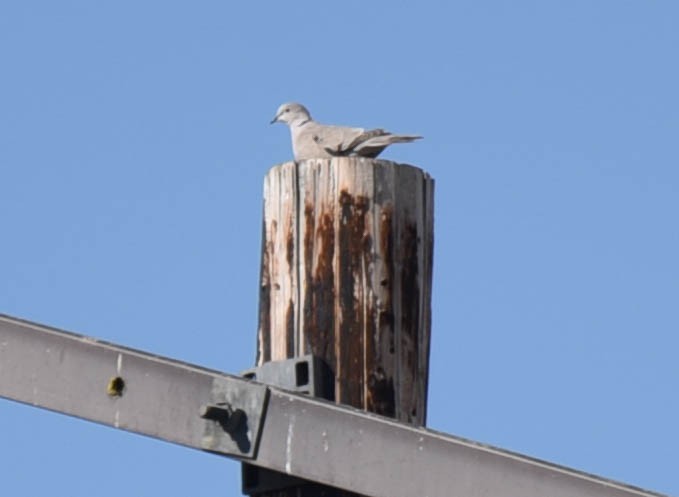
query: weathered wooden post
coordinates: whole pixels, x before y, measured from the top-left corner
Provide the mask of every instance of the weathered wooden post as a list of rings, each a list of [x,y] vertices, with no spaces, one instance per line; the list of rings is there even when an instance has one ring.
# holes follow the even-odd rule
[[[267,174],[264,185],[264,213],[257,364],[311,354],[323,359],[334,376],[334,401],[346,404],[417,425],[425,424],[430,336],[430,308],[433,244],[433,179],[421,169],[388,161],[351,157],[285,163],[274,167]],[[322,487],[304,495],[348,495],[338,490]],[[297,495],[299,488],[267,494],[276,496]]]

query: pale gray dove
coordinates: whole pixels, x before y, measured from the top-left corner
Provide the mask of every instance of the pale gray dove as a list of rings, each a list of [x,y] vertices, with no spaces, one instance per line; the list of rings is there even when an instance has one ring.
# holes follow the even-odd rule
[[[296,103],[287,103],[280,106],[271,124],[278,122],[286,123],[290,128],[294,158],[300,160],[341,156],[359,156],[371,158],[375,158],[388,146],[394,143],[412,142],[423,137],[412,135],[396,135],[381,129],[365,130],[366,129],[319,124],[311,118],[309,111],[303,105]]]

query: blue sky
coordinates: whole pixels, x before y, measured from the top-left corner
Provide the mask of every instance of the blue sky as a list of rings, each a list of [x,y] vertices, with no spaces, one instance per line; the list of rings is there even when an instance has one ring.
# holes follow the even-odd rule
[[[270,166],[292,158],[287,129],[267,124],[280,102],[304,102],[317,120],[425,135],[420,143],[391,147],[383,157],[423,167],[436,178],[436,233],[429,419],[430,427],[665,493],[679,495],[676,448],[679,444],[679,362],[679,128],[678,3],[670,1],[584,0],[413,2],[120,2],[30,1],[0,3],[0,311],[229,372],[250,368],[254,360],[263,178]],[[17,497],[43,495],[240,495],[239,467],[235,462],[0,400],[0,460],[3,494]]]

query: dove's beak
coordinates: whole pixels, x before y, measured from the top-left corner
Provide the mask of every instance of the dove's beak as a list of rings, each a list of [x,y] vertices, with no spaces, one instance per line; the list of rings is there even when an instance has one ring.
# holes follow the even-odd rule
[[[276,115],[270,122],[270,124],[274,124],[274,123],[278,122],[278,118],[280,117],[280,114]]]

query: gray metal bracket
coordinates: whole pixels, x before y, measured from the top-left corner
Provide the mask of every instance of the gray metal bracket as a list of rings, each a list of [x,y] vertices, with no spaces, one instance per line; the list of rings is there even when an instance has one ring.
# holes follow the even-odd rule
[[[210,404],[202,404],[199,415],[206,420],[202,440],[202,448],[212,452],[252,459],[256,457],[261,428],[265,413],[268,396],[268,388],[264,385],[252,383],[244,387],[241,383],[228,378],[221,377],[213,380]]]
[[[299,357],[283,360],[267,362],[259,366],[241,372],[242,376],[262,383],[309,396],[329,400],[334,400],[334,379],[328,367],[322,359],[312,355],[307,355]]]
[[[328,400],[334,400],[334,379],[329,368],[322,359],[312,355],[308,355],[300,357],[277,361],[266,362],[260,366],[243,371],[241,375],[246,378],[294,392]],[[310,495],[318,495],[313,491],[318,485],[303,479],[249,464],[243,462],[242,469],[242,493],[252,496],[279,491],[291,487],[305,488],[310,491]]]

